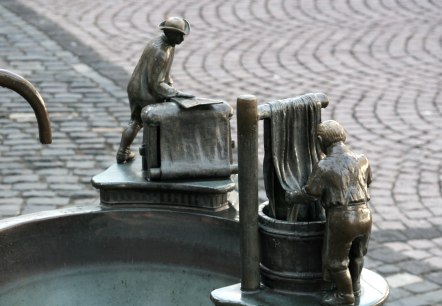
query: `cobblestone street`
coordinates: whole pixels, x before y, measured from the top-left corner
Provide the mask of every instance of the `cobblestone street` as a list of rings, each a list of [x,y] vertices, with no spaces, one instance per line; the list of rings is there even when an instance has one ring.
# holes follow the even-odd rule
[[[325,92],[331,103],[323,112],[323,119],[335,119],[346,127],[349,145],[357,152],[366,153],[372,165],[374,181],[371,190],[374,226],[366,266],[384,276],[390,284],[391,294],[387,305],[442,305],[442,2],[435,0],[322,1],[318,0],[216,1],[106,0],[0,0],[0,67],[20,74],[36,86],[46,101],[53,128],[53,144],[46,146],[39,143],[34,114],[28,104],[14,92],[1,88],[0,139],[0,218],[74,205],[83,205],[98,202],[99,194],[90,184],[90,179],[114,163],[122,129],[130,116],[126,90],[126,84],[147,40],[158,34],[157,26],[166,16],[181,15],[191,23],[191,33],[176,50],[172,71],[176,88],[199,96],[226,100],[235,108],[237,95],[254,94],[262,102],[296,96],[309,92]],[[132,148],[137,149],[141,140],[140,134]],[[236,139],[236,118],[232,130]],[[265,201],[265,191],[259,195]]]

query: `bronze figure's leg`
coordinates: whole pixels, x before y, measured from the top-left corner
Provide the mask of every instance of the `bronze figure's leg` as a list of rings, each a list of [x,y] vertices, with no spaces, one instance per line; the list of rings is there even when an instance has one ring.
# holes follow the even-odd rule
[[[350,273],[348,269],[338,271],[330,271],[330,274],[333,280],[336,285],[336,291],[333,291],[325,295],[321,302],[322,305],[331,306],[353,306],[355,299],[353,294],[352,283]]]
[[[360,240],[367,240],[362,237],[358,237],[353,243],[350,252],[349,270],[351,275],[353,290],[355,296],[361,296],[360,275],[363,267],[364,261],[364,256],[361,250],[360,245],[364,243]]]
[[[351,275],[353,286],[354,295],[358,297],[361,293],[360,277],[364,263],[364,257],[367,253],[368,243],[370,238],[371,228],[372,223],[371,220],[371,215],[369,211],[365,211],[365,214],[370,216],[370,218],[363,218],[366,222],[361,222],[360,227],[362,235],[357,237],[353,242],[350,250],[349,257],[349,268]]]
[[[338,218],[342,213],[341,211],[333,210],[329,212],[327,221],[326,248],[325,261],[327,271],[332,281],[336,286],[336,290],[331,291],[324,296],[321,302],[322,305],[332,306],[343,305],[354,305],[355,299],[353,292],[351,275],[348,268],[349,264],[349,254],[355,234],[352,229],[351,218],[348,219],[343,217]]]
[[[121,137],[120,146],[117,152],[116,159],[118,163],[123,163],[132,161],[135,157],[135,153],[130,150],[130,147],[135,138],[142,127],[141,114],[141,106],[137,105],[133,107],[131,119],[128,125],[124,130]]]

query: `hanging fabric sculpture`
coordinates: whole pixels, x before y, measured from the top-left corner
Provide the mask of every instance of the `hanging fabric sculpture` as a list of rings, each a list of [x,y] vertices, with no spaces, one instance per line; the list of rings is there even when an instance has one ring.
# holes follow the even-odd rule
[[[265,151],[264,164],[264,179],[266,191],[270,204],[271,212],[276,219],[295,221],[315,221],[324,219],[324,212],[319,203],[313,203],[306,205],[296,204],[296,200],[287,200],[287,194],[301,194],[302,188],[306,183],[314,165],[319,161],[321,153],[316,134],[318,124],[321,122],[321,103],[315,94],[307,94],[300,97],[274,101],[270,102],[270,119],[265,123],[264,132]]]
[[[231,159],[230,119],[233,113],[232,107],[225,102],[215,104],[201,105],[187,109],[173,102],[166,102],[150,105],[143,110],[142,118],[146,127],[144,133],[153,131],[152,135],[143,137],[150,141],[144,144],[148,151],[147,156],[156,156],[157,160],[149,162],[150,171],[156,170],[156,177],[151,176],[150,179],[161,180],[193,179],[208,178],[229,178],[232,172]]]

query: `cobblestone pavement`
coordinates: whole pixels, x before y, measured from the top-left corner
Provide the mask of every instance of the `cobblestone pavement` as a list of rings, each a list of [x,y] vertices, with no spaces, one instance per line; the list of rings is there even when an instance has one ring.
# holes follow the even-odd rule
[[[157,25],[168,15],[182,15],[191,22],[191,33],[183,44],[178,46],[172,71],[177,88],[203,96],[225,99],[234,105],[238,94],[255,94],[262,102],[299,95],[308,92],[325,92],[331,100],[330,106],[323,111],[323,119],[334,118],[346,127],[350,144],[354,150],[366,153],[371,161],[375,180],[371,189],[374,229],[366,266],[384,275],[392,287],[388,305],[442,305],[442,92],[442,2],[435,0],[314,1],[310,0],[224,1],[131,0],[97,1],[39,0],[0,0],[0,66],[21,74],[35,84],[45,99],[53,122],[54,140],[51,146],[39,145],[33,116],[28,105],[14,93],[1,89],[0,172],[0,215],[4,217],[66,206],[97,202],[98,194],[89,184],[90,178],[113,163],[121,129],[129,118],[125,86],[147,40],[157,34]]]

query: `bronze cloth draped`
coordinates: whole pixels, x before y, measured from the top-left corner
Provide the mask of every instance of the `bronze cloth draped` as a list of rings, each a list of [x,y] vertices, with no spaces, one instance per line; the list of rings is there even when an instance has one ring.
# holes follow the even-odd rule
[[[293,205],[285,202],[285,194],[289,192],[300,193],[302,188],[306,183],[314,165],[318,162],[321,152],[316,135],[318,125],[321,121],[321,103],[316,99],[314,94],[307,94],[299,97],[269,102],[271,115],[269,121],[265,122],[264,140],[265,144],[264,171],[264,178],[267,196],[274,215],[278,219],[287,220]],[[323,218],[323,210],[318,203],[310,205],[299,205],[297,221],[315,221]]]
[[[226,103],[204,105],[187,109],[183,108],[172,102],[167,102],[150,105],[144,109],[143,119],[145,124],[159,126],[158,141],[161,175],[161,180],[208,178],[225,178],[231,176],[231,158],[230,119],[233,113],[232,107]]]

